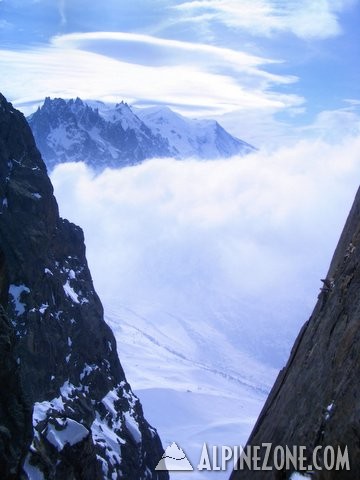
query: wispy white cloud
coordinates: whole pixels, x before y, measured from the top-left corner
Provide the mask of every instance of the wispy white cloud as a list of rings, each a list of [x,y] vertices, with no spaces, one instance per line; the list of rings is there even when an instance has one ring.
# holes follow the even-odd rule
[[[65,1],[66,0],[57,0],[58,2],[58,7],[61,21],[61,25],[65,25],[67,22],[65,8],[66,8]]]
[[[184,50],[192,52],[200,52],[216,56],[223,57],[231,63],[240,67],[249,66],[255,66],[268,63],[275,63],[275,61],[248,54],[243,52],[209,45],[156,37],[149,35],[124,32],[88,32],[84,33],[73,33],[54,37],[51,43],[56,46],[63,47],[81,47],[87,44],[85,42],[106,40],[134,42],[144,44],[149,44],[169,48]]]
[[[0,30],[6,30],[13,29],[14,25],[6,20],[4,19],[0,19]]]
[[[360,99],[344,99],[344,102],[348,104],[352,107],[359,107],[360,105]]]
[[[274,61],[270,59],[262,58],[229,49],[127,33],[98,32],[96,33],[72,34],[54,37],[49,45],[20,51],[1,50],[0,66],[7,74],[2,83],[3,92],[17,105],[42,98],[46,95],[55,96],[92,98],[114,101],[121,99],[140,102],[144,101],[174,105],[183,110],[191,109],[195,116],[204,113],[219,114],[239,109],[266,108],[280,110],[301,104],[304,100],[296,95],[280,93],[276,91],[276,86],[293,82],[297,79],[292,76],[270,74],[261,67]],[[150,45],[166,50],[171,60],[152,65],[148,58],[144,61],[140,58],[130,63],[122,59],[121,48],[115,48],[116,54],[109,54],[105,42],[112,41],[118,47],[125,42],[136,42],[142,45]],[[103,54],[94,53],[100,48]]]
[[[182,61],[193,64],[198,60],[203,59],[203,64],[209,66],[213,69],[220,66],[225,66],[244,73],[246,72],[258,77],[280,84],[286,84],[295,82],[298,77],[287,75],[278,75],[267,72],[260,68],[265,65],[280,63],[282,61],[257,56],[246,53],[239,50],[192,42],[161,38],[148,35],[123,32],[89,32],[85,33],[75,33],[53,37],[51,44],[60,48],[90,48],[95,42],[98,46],[102,41],[125,42],[133,42],[138,44],[155,46],[172,52],[175,57],[177,53],[182,51],[188,53],[192,56],[187,58],[182,57]]]
[[[338,19],[338,14],[347,7],[354,4],[356,0],[323,0],[319,1],[309,0],[291,0],[287,1],[269,0],[190,0],[173,7],[184,15],[184,19],[191,19],[198,15],[202,15],[206,12],[207,21],[218,21],[229,27],[244,29],[256,35],[269,35],[279,32],[290,32],[303,39],[320,38],[325,38],[337,35],[342,31]]]
[[[235,110],[231,112],[214,117],[226,129],[239,138],[244,139],[253,145],[261,149],[263,148],[270,149],[276,148],[294,143],[301,136],[306,136],[303,131],[300,136],[296,126],[287,121],[278,119],[276,114],[279,110],[269,108],[265,109]],[[287,112],[291,114],[291,112],[303,107],[289,107]]]
[[[287,117],[280,120],[276,114],[277,110],[268,109],[235,111],[227,114],[221,115],[217,119],[223,126],[231,131],[234,135],[245,139],[250,143],[260,148],[272,149],[291,144],[302,139],[316,141],[320,139],[330,144],[338,144],[350,135],[360,135],[360,101],[356,99],[343,99],[346,106],[335,109],[319,111],[313,119],[308,119],[307,123],[301,122],[301,116],[304,112],[304,106],[288,108]],[[298,114],[300,118],[298,124],[293,124],[292,113],[295,118]]]
[[[319,113],[312,124],[298,129],[298,133],[301,135],[306,135],[317,138],[321,138],[331,143],[337,143],[340,139],[345,138],[349,135],[360,135],[360,114],[355,110],[360,104],[354,104],[346,107],[335,110],[325,110]]]

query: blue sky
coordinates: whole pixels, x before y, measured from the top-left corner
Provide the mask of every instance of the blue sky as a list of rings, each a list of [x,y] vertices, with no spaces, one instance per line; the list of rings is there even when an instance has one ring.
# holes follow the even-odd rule
[[[360,16],[360,2],[356,0],[95,0],[0,0],[0,68],[3,73],[1,91],[19,108],[28,113],[47,96],[75,97],[118,101],[122,100],[139,105],[165,104],[185,115],[216,118],[233,133],[258,145],[284,142],[310,135],[333,136],[335,129],[340,136],[351,129],[359,131],[360,81],[360,35],[358,27]]]

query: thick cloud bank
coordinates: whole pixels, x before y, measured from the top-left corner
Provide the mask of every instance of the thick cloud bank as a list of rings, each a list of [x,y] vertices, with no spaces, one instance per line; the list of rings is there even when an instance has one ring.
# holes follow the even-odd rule
[[[51,175],[62,216],[81,225],[85,232],[88,258],[97,290],[102,298],[116,297],[121,304],[133,307],[139,304],[153,305],[154,313],[162,310],[203,322],[204,328],[208,319],[209,327],[226,331],[231,345],[247,351],[259,361],[269,360],[275,368],[282,365],[299,327],[307,318],[315,302],[322,277],[326,272],[358,185],[360,176],[360,138],[348,138],[340,145],[331,145],[321,142],[299,142],[291,148],[284,148],[270,154],[260,152],[241,158],[206,162],[191,160],[181,162],[170,159],[149,160],[141,165],[115,171],[107,170],[97,176],[82,163],[59,165]]]

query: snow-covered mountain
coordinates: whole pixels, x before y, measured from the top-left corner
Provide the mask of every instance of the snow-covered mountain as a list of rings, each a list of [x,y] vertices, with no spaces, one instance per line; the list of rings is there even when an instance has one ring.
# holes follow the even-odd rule
[[[104,113],[100,114],[99,109],[86,104],[80,99],[72,100],[54,99],[46,98],[43,106],[28,118],[29,123],[38,147],[47,165],[51,169],[58,163],[74,161],[83,161],[96,169],[125,166],[139,163],[146,158],[169,156],[170,150],[167,141],[158,135],[154,135],[151,131],[131,110],[127,104],[123,103],[117,104],[110,109],[103,108]]]
[[[157,157],[173,157],[179,159],[191,157],[209,159],[246,154],[254,150],[252,146],[230,135],[217,122],[210,120],[193,120],[185,118],[165,107],[144,109],[135,109],[122,102],[115,105],[97,101],[67,100],[59,98],[54,99],[46,98],[44,103],[28,120],[38,147],[47,165],[51,169],[60,162],[83,161],[96,170],[108,167],[116,168],[140,163],[144,160]]]
[[[136,114],[151,130],[153,134],[157,134],[168,140],[170,146],[175,157],[183,158],[192,157],[206,159],[229,157],[240,154],[243,155],[254,151],[254,147],[243,141],[234,137],[224,130],[217,121],[204,119],[200,120],[187,118],[171,110],[170,108],[161,106],[142,109],[132,109]]]

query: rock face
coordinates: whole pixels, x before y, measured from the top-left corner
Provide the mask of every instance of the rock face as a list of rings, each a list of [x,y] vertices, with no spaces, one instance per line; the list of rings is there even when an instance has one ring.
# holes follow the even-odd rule
[[[43,106],[28,118],[35,140],[47,166],[51,169],[59,163],[73,161],[83,161],[97,171],[107,167],[117,168],[141,163],[144,159],[167,157],[182,159],[192,157],[203,159],[209,159],[246,154],[254,150],[252,146],[230,135],[216,121],[206,120],[193,120],[183,117],[167,108],[132,109],[124,102],[114,105],[109,105],[95,101],[84,102],[80,99],[72,100],[46,98]]]
[[[17,363],[14,350],[16,341],[14,329],[2,306],[0,309],[0,382],[1,386],[0,403],[0,471],[4,479],[19,478],[21,473],[21,466],[27,453],[27,449],[31,441],[32,436],[31,419],[31,407],[25,396],[21,383],[18,364]]]
[[[359,190],[335,252],[313,313],[302,329],[294,345],[286,367],[281,371],[265,404],[249,440],[249,445],[258,446],[265,442],[285,446],[306,446],[306,455],[310,465],[315,446],[331,446],[344,453],[347,445],[350,470],[315,471],[310,478],[329,480],[354,480],[360,478],[360,266],[360,190]],[[289,479],[291,474],[291,470],[278,472],[264,471],[234,471],[230,480],[245,479]],[[320,452],[318,462],[321,466],[324,459]]]
[[[2,478],[20,478],[23,460],[26,453],[24,469],[29,478],[43,479],[167,479],[167,473],[154,471],[163,451],[157,432],[144,419],[141,405],[128,384],[118,358],[114,336],[104,321],[102,305],[95,291],[86,260],[83,234],[80,228],[60,218],[51,183],[25,118],[0,96],[0,337],[1,347],[0,442],[0,465]]]

